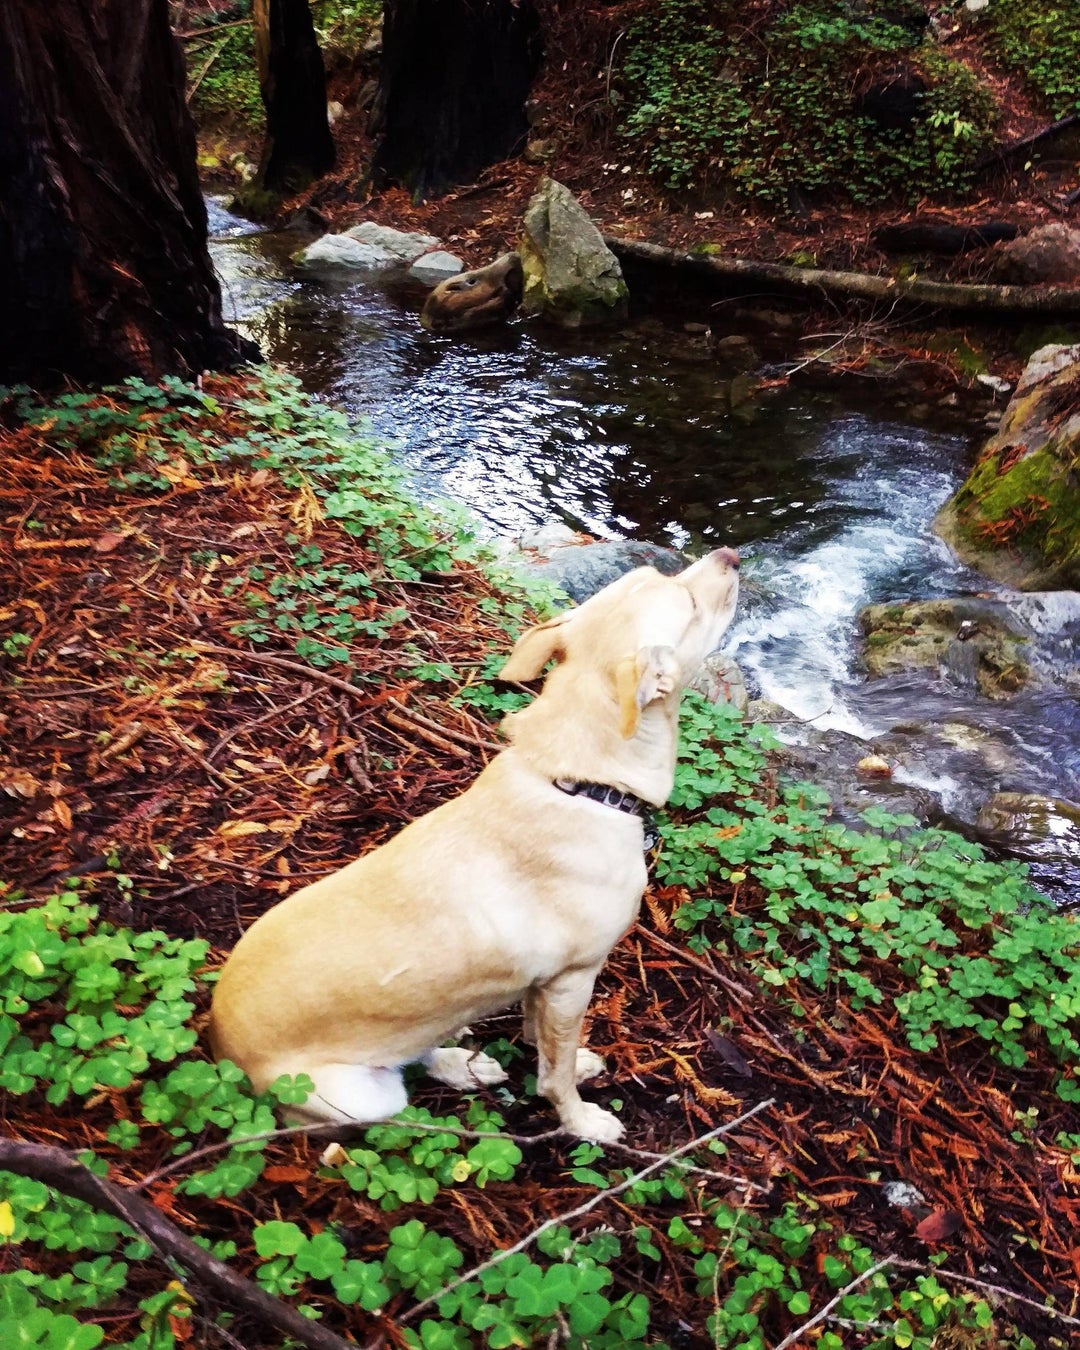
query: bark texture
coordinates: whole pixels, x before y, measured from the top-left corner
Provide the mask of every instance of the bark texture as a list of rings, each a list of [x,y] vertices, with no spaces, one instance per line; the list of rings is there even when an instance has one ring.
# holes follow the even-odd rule
[[[266,190],[277,193],[297,192],[335,165],[335,149],[328,122],[325,69],[315,32],[308,0],[255,0],[253,11],[256,53],[261,92],[266,114],[266,140],[257,181]]]
[[[372,168],[377,184],[402,184],[418,199],[435,196],[457,184],[472,182],[482,169],[515,153],[524,142],[528,128],[524,105],[541,56],[540,23],[532,0],[386,0],[384,10],[383,63],[372,128],[378,140]]]
[[[0,7],[0,291],[5,297],[4,323],[0,328],[0,375],[46,384],[62,376],[93,382],[227,367],[258,352],[223,326],[219,288],[207,250],[206,215],[197,177],[194,129],[185,104],[183,59],[168,26],[167,0],[2,0]]]

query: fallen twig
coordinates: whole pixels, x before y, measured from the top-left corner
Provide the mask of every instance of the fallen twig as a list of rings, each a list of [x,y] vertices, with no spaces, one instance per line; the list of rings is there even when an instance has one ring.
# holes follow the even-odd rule
[[[827,1318],[829,1313],[851,1292],[880,1271],[894,1263],[894,1258],[885,1257],[857,1276],[843,1288],[812,1317],[787,1336],[775,1346],[773,1350],[784,1350],[798,1343],[806,1334],[811,1329]]]
[[[656,1161],[618,1184],[600,1192],[582,1205],[554,1216],[540,1225],[511,1247],[501,1250],[417,1304],[398,1320],[403,1323],[410,1321],[454,1290],[513,1255],[532,1245],[542,1233],[556,1226],[581,1217],[687,1153],[729,1132],[774,1104],[775,1099],[769,1097],[733,1120],[664,1154]]]

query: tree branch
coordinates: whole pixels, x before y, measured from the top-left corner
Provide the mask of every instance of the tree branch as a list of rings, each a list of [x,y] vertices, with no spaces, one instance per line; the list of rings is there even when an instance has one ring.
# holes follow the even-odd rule
[[[230,1304],[246,1310],[277,1331],[295,1339],[310,1350],[356,1350],[356,1344],[337,1336],[267,1293],[195,1244],[150,1202],[126,1188],[99,1177],[59,1148],[0,1138],[0,1169],[36,1179],[63,1193],[83,1201],[126,1222],[170,1261],[175,1261],[205,1287]]]

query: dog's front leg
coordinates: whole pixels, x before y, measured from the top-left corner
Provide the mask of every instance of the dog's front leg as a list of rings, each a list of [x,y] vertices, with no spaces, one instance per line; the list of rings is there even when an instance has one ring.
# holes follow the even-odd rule
[[[622,1137],[625,1129],[616,1116],[595,1104],[583,1101],[578,1091],[578,1049],[582,1022],[592,994],[598,968],[567,972],[542,987],[532,990],[526,1004],[526,1020],[532,1022],[538,1051],[538,1090],[552,1102],[564,1128],[577,1136],[599,1142],[610,1142]]]

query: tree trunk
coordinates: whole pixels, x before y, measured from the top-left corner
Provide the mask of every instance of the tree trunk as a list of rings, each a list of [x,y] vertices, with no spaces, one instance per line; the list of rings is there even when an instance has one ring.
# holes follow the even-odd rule
[[[285,193],[298,191],[329,170],[335,162],[335,149],[328,122],[325,69],[316,37],[308,0],[254,0],[253,15],[256,55],[261,92],[266,114],[266,141],[256,184],[270,192]]]
[[[208,255],[206,215],[197,177],[194,129],[185,105],[183,59],[168,26],[167,0],[2,0],[0,7],[0,292],[6,297],[0,337],[0,374],[42,384],[63,375],[94,383],[134,375],[189,374],[256,356],[258,351],[223,326],[219,287]]]
[[[517,152],[528,132],[524,106],[541,54],[539,20],[533,0],[385,0],[382,67],[373,125],[378,141],[373,163],[374,181],[404,185],[418,199],[438,194],[452,186],[473,181],[482,169]]]

